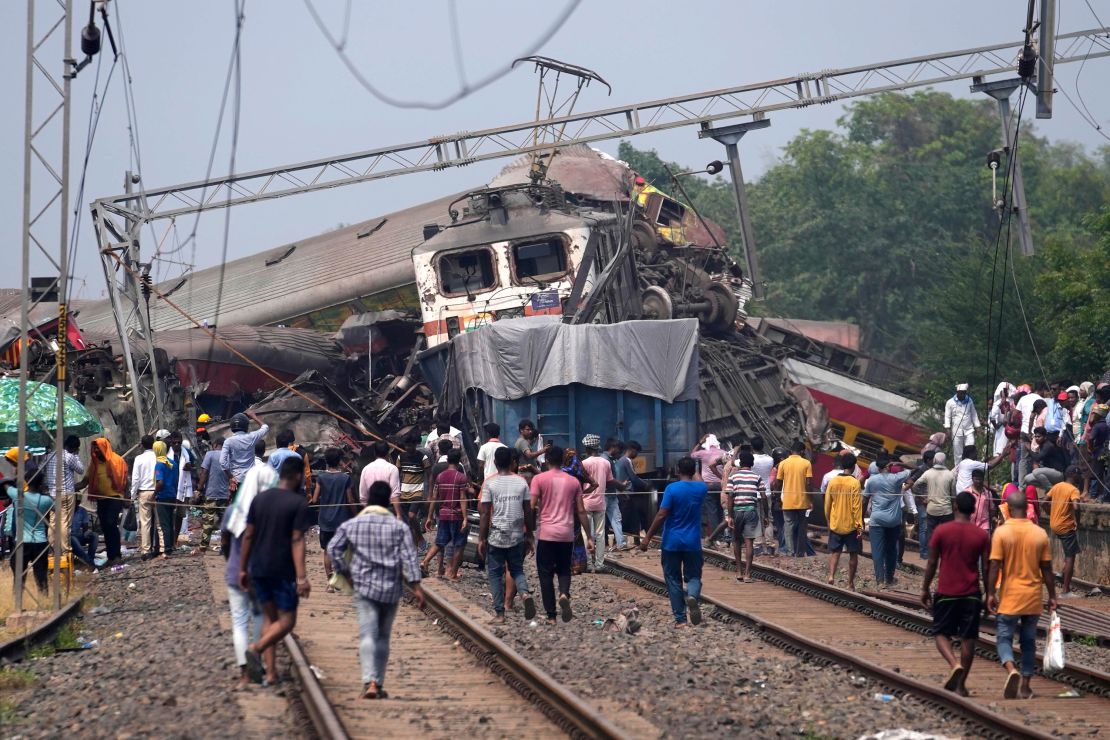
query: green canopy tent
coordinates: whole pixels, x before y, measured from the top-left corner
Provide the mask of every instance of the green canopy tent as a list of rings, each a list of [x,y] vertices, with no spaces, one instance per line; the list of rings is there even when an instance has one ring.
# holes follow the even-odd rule
[[[57,389],[54,385],[30,381],[27,385],[27,429],[26,442],[28,446],[48,446],[52,444],[56,430]],[[0,447],[12,447],[18,445],[19,415],[19,382],[17,378],[0,378]],[[67,395],[64,399],[64,435],[73,434],[83,438],[103,433],[103,427],[97,418],[75,399]]]

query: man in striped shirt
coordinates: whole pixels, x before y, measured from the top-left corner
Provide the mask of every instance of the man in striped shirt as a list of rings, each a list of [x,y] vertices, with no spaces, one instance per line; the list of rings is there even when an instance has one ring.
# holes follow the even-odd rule
[[[754,462],[754,454],[746,450],[739,453],[737,460],[738,466],[730,472],[721,496],[722,507],[726,513],[726,525],[734,530],[733,549],[738,573],[737,580],[750,583],[755,538],[760,529],[760,521],[757,509],[760,499],[766,496],[766,488],[760,475],[752,470]],[[743,543],[744,559],[741,565],[741,539]]]

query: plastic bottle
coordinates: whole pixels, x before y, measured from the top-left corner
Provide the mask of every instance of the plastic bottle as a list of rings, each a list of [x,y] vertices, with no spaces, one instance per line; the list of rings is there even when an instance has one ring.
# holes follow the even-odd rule
[[[893,701],[897,698],[895,696],[888,694],[878,693],[873,694],[873,699],[880,702],[884,702],[884,703]]]

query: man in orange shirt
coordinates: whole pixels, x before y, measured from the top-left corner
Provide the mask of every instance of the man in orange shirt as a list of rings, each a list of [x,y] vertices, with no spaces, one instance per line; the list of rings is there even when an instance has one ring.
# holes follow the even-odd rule
[[[1026,518],[1026,497],[1022,490],[1011,494],[1008,500],[1011,518],[996,530],[992,539],[989,576],[986,583],[987,601],[990,611],[997,615],[997,651],[1000,661],[1007,672],[1004,695],[1008,699],[1016,698],[1020,694],[1022,698],[1032,698],[1030,682],[1036,666],[1036,627],[1042,608],[1042,586],[1047,586],[1049,595],[1048,610],[1055,611],[1057,604],[1049,541],[1046,533]],[[1013,652],[1014,629],[1020,629],[1021,671],[1016,668]],[[996,597],[995,586],[1001,574],[1001,583]]]
[[[798,441],[793,444],[791,455],[779,464],[777,470],[777,479],[773,485],[781,494],[785,534],[785,554],[792,554],[796,557],[805,557],[807,553],[807,513],[813,506],[809,493],[812,489],[813,470],[810,461],[802,456],[805,451],[805,442]]]
[[[1082,481],[1082,473],[1078,467],[1070,466],[1065,473],[1065,480],[1053,486],[1048,492],[1046,497],[1050,510],[1050,528],[1059,540],[1065,556],[1062,584],[1062,597],[1069,598],[1076,596],[1071,591],[1071,584],[1077,554],[1081,551],[1078,536],[1078,526],[1077,522],[1078,504],[1082,497],[1078,486]]]

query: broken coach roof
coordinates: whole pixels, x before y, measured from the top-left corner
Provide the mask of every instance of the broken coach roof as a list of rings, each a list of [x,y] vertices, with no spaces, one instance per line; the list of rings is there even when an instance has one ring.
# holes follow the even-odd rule
[[[447,205],[460,196],[452,195],[228,262],[223,272],[224,293],[219,297],[221,270],[218,265],[156,284],[158,290],[197,320],[222,325],[242,324],[255,325],[272,324],[414,282],[411,251],[423,242],[423,225],[448,220]],[[153,330],[189,328],[194,324],[152,293],[149,305]],[[85,305],[80,316],[82,328],[115,329],[110,302],[105,299]]]

